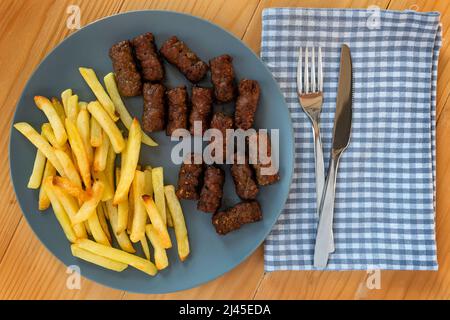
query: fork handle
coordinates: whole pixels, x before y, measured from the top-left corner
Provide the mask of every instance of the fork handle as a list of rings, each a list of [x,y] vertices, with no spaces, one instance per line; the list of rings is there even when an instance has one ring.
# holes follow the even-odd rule
[[[323,197],[323,201],[320,210],[320,218],[316,238],[314,253],[314,267],[323,269],[327,265],[330,252],[329,248],[332,237],[332,230],[334,211],[335,191],[336,179],[340,154],[334,156],[333,154],[331,161]]]
[[[324,159],[320,133],[320,128],[317,122],[313,122],[314,151],[315,157],[315,165],[316,187],[316,197],[317,218],[320,218],[320,207],[324,189],[325,183],[325,178]],[[334,242],[333,233],[331,227],[330,234],[331,232],[331,237],[329,245],[329,253],[334,252]]]
[[[320,129],[318,124],[315,121],[313,124],[314,150],[315,158],[315,172],[316,180],[317,212],[317,216],[319,215],[319,211],[325,182],[325,177],[324,160],[323,151],[320,134]]]

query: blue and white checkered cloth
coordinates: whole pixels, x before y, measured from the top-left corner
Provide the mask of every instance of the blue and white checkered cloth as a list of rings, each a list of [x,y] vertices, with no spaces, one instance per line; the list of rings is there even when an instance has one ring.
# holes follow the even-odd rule
[[[299,105],[296,90],[296,69],[299,47],[322,46],[324,58],[324,102],[321,120],[322,137],[326,167],[329,160],[338,78],[341,44],[346,43],[351,49],[354,82],[352,131],[350,145],[341,158],[337,180],[334,221],[335,253],[331,255],[327,269],[332,270],[387,269],[408,270],[437,270],[435,234],[435,118],[437,65],[441,39],[439,13],[400,12],[396,11],[283,8],[273,8],[263,11],[262,51],[261,56],[280,85],[291,113],[294,128],[296,157],[291,191],[284,210],[265,244],[265,271],[284,270],[310,270],[312,266],[317,223],[316,208],[314,155],[311,124]]]

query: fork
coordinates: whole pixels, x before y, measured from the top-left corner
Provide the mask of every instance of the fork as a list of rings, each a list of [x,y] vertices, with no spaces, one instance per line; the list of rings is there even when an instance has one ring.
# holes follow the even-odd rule
[[[304,58],[302,48],[299,49],[299,53],[297,69],[297,91],[300,104],[303,110],[308,116],[312,124],[314,143],[315,165],[316,187],[317,218],[318,218],[325,181],[325,176],[323,152],[320,134],[320,115],[322,110],[323,100],[323,75],[322,52],[321,47],[318,48],[317,61],[317,77],[316,74],[316,55],[314,46],[311,49],[311,58],[309,55],[309,48],[305,47]],[[333,237],[329,247],[330,252],[334,252],[334,241]]]

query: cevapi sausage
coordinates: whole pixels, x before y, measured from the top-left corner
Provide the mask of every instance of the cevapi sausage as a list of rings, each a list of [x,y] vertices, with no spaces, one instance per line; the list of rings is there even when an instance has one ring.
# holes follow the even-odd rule
[[[194,132],[194,126],[195,122],[200,122],[202,130],[198,133],[201,135],[209,128],[209,122],[210,116],[212,109],[213,96],[213,92],[211,88],[200,87],[195,85],[192,89],[192,95],[191,99],[192,109],[189,117],[190,129],[191,134],[193,135],[197,132]]]
[[[253,125],[255,113],[257,109],[259,101],[260,95],[260,88],[258,82],[253,80],[244,79],[240,81],[238,89],[239,93],[236,103],[235,117],[235,121],[236,127],[241,129],[246,130],[250,129]]]
[[[202,156],[193,154],[189,154],[187,158],[183,162],[180,168],[178,179],[178,187],[176,193],[179,199],[196,200],[200,197],[199,193],[201,185],[201,177],[203,169],[203,163],[195,163],[195,159]]]
[[[158,54],[156,47],[154,35],[149,32],[138,36],[131,40],[137,60],[138,60],[142,75],[143,80],[154,82],[161,81],[164,79],[164,69],[163,64]]]
[[[199,81],[204,78],[208,70],[208,65],[199,58],[183,41],[179,40],[176,36],[171,36],[162,46],[160,50],[161,54],[165,57],[167,61],[178,68],[180,72],[184,74],[187,79],[192,82],[195,83]]]
[[[254,179],[253,171],[251,167],[248,163],[248,159],[243,155],[235,154],[234,164],[231,167],[231,173],[234,183],[236,192],[239,197],[244,200],[251,200],[256,199],[259,189],[257,184]]]
[[[235,76],[232,62],[233,58],[229,54],[225,54],[214,58],[209,61],[211,73],[211,81],[214,87],[214,94],[216,101],[220,103],[224,103],[232,101],[235,97],[235,87],[234,80]]]
[[[219,209],[221,204],[223,193],[223,187],[225,179],[224,171],[222,169],[212,166],[208,166],[205,172],[204,177],[204,183],[201,191],[200,198],[197,205],[198,210],[205,212],[214,213]]]
[[[109,55],[112,61],[114,72],[116,76],[119,91],[122,96],[131,97],[140,95],[142,91],[142,86],[141,77],[138,71],[135,61],[134,62],[132,47],[130,41],[122,41],[110,47]]]
[[[218,234],[224,235],[239,228],[245,224],[256,222],[262,220],[263,217],[259,203],[256,201],[252,201],[248,202],[243,202],[236,205],[228,210],[219,212],[213,215],[212,222]]]
[[[210,128],[212,129],[216,129],[220,131],[222,135],[223,153],[223,160],[227,159],[226,158],[227,150],[227,143],[228,141],[226,131],[228,129],[232,129],[234,128],[234,124],[233,117],[227,115],[221,112],[216,112],[213,116],[211,121]],[[212,142],[216,141],[213,138],[211,142]],[[215,152],[213,152],[213,156],[215,156]]]
[[[158,84],[144,83],[143,90],[143,96],[144,104],[142,120],[143,130],[150,132],[160,131],[164,130],[165,124],[165,88],[162,84]]]
[[[167,91],[168,115],[168,122],[166,130],[166,134],[169,136],[177,129],[187,129],[188,111],[188,101],[186,87],[183,86],[171,89]]]

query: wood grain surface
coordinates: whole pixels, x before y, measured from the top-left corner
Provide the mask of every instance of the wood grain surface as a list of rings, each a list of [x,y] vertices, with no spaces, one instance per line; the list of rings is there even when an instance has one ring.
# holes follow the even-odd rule
[[[447,38],[450,21],[450,1],[430,0],[265,0],[156,0],[152,1],[130,0],[1,0],[0,5],[0,71],[0,108],[2,115],[0,123],[0,181],[4,181],[0,186],[0,299],[450,299],[450,196],[450,149],[447,142],[450,137],[450,68],[449,64],[450,54]],[[14,194],[9,176],[8,149],[10,126],[15,107],[28,78],[37,65],[53,48],[73,31],[66,28],[67,8],[71,5],[78,5],[81,10],[81,24],[85,25],[103,17],[127,11],[147,9],[173,10],[199,16],[219,25],[245,41],[250,48],[259,54],[261,27],[261,11],[268,7],[332,7],[365,8],[371,5],[394,10],[440,11],[444,38],[439,64],[437,142],[437,213],[436,217],[439,272],[381,271],[381,289],[368,289],[366,284],[369,273],[362,271],[350,272],[289,271],[265,273],[263,269],[263,249],[259,249],[238,267],[214,281],[190,290],[164,295],[139,295],[111,289],[82,278],[81,289],[71,290],[67,288],[68,270],[40,244],[23,217]]]

